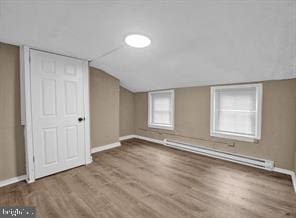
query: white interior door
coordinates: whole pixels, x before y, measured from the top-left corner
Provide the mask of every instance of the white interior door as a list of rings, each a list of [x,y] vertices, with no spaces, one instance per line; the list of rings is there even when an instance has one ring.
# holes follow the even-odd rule
[[[30,50],[31,66],[31,82],[32,114],[32,123],[34,151],[35,179],[81,165],[85,163],[85,136],[84,113],[83,74],[83,61],[76,59],[34,50]]]

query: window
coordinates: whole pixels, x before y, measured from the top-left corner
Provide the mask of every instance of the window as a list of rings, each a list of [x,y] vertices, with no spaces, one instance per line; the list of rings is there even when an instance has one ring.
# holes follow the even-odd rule
[[[237,85],[225,86],[211,87],[211,136],[219,137],[245,141],[252,141],[257,140],[261,138],[261,118],[262,96],[262,84],[250,84],[246,85]]]
[[[149,92],[148,95],[148,127],[152,128],[156,128],[173,130],[174,128],[174,90],[164,90],[166,91],[161,91]]]

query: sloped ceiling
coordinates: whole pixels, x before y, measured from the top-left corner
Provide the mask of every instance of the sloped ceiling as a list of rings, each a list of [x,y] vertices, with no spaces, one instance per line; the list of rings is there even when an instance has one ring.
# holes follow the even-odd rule
[[[122,85],[135,92],[167,88],[255,81],[291,78],[296,78],[296,1],[207,1],[113,1],[8,1],[0,0],[0,41],[15,44],[23,44],[42,49],[90,60],[91,66],[99,68],[120,79]],[[140,33],[149,36],[152,41],[151,46],[143,49],[135,49],[125,45],[123,39],[128,33]]]

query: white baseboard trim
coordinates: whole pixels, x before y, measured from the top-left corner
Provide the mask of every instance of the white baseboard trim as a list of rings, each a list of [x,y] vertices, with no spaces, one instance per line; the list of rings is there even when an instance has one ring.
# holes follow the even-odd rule
[[[165,144],[163,140],[155,139],[143,136],[137,135],[136,134],[134,138],[145,140],[151,142],[160,144],[164,145]]]
[[[294,171],[281,168],[275,167],[274,167],[272,171],[284,174],[290,175],[291,177],[294,190],[296,193],[296,173]],[[135,134],[133,138],[136,138],[152,142],[164,145],[166,146],[164,141],[163,140],[159,140],[147,137],[136,135]],[[192,151],[189,150],[184,150],[190,152]]]
[[[120,141],[131,139],[133,138],[145,140],[151,142],[160,144],[164,144],[164,141],[162,140],[155,139],[143,136],[137,135],[129,135],[120,137],[119,138]]]
[[[27,176],[26,175],[22,175],[22,176],[15,177],[8,179],[0,181],[0,187],[6,186],[11,184],[19,182],[27,179]]]
[[[91,153],[94,153],[110,149],[121,146],[121,143],[120,142],[116,142],[114,143],[101,146],[98,146],[91,149]]]
[[[294,189],[295,193],[296,191],[296,175],[295,171],[293,175],[291,175],[291,176]]]
[[[136,135],[125,135],[127,136],[123,136],[119,137],[119,141],[128,140],[129,139],[136,138]]]

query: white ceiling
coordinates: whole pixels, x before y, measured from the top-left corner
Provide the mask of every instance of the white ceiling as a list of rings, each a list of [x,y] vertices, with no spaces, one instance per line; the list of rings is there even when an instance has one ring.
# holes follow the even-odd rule
[[[296,0],[260,1],[200,1],[196,0],[178,1],[87,1],[26,1],[0,0],[0,41],[15,44],[24,44],[38,48],[90,60],[97,57],[90,65],[102,69],[120,79],[122,85],[134,92],[177,87],[243,82],[290,78],[296,78]],[[130,33],[140,33],[150,36],[152,43],[150,47],[142,49],[137,49],[126,46],[123,42],[124,36]]]

